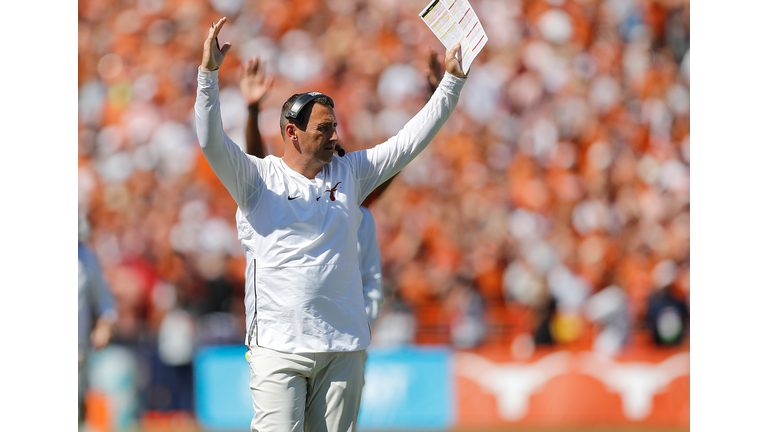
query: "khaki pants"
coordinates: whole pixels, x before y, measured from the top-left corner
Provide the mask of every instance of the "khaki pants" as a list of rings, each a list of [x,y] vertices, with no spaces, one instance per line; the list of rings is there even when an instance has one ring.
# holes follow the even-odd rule
[[[250,373],[250,386],[252,393],[254,416],[251,425],[252,432],[279,432],[283,431],[306,432],[351,432],[355,430],[362,392],[363,380],[364,351],[326,353],[292,354],[283,353],[257,346],[254,337],[251,341],[249,357]]]

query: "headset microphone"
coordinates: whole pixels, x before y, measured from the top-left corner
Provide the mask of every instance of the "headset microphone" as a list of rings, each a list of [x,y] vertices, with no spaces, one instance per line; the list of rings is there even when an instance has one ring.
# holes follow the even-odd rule
[[[337,144],[335,147],[336,150],[339,156],[342,157],[344,156],[346,152],[342,147]]]

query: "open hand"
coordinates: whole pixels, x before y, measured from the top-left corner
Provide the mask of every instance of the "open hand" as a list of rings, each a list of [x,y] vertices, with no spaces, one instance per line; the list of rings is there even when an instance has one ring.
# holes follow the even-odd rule
[[[274,81],[273,77],[265,75],[265,68],[259,58],[254,57],[247,62],[242,68],[240,82],[240,90],[244,97],[249,108],[256,108],[258,104],[265,96],[272,86]]]
[[[445,68],[447,72],[456,77],[461,78],[466,78],[469,71],[465,74],[463,73],[457,54],[462,54],[460,53],[461,45],[459,41],[451,48],[446,50],[445,64]]]
[[[217,46],[216,39],[227,18],[223,16],[208,32],[208,36],[204,43],[203,51],[203,55],[201,67],[202,71],[211,71],[219,69],[224,59],[224,57],[231,47],[229,42],[224,43],[220,50]]]

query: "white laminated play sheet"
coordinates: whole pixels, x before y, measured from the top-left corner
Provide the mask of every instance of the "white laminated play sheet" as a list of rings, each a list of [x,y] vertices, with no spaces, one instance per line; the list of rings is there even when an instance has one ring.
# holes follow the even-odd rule
[[[486,44],[488,39],[484,29],[468,0],[431,0],[420,14],[421,18],[438,38],[446,48],[450,48],[460,41],[461,47],[459,58],[462,70],[466,74],[474,59]]]

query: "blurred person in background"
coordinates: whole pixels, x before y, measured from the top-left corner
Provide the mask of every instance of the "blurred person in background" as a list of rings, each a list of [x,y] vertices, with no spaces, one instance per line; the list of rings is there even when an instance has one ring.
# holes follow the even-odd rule
[[[678,272],[678,264],[670,260],[663,260],[654,266],[652,273],[655,289],[648,297],[647,307],[644,319],[644,324],[652,336],[654,343],[659,346],[673,346],[681,344],[689,325],[689,308],[684,295],[675,279]]]
[[[542,304],[537,304],[534,309],[536,318],[535,324],[534,343],[541,346],[551,346],[555,345],[556,341],[552,333],[553,322],[557,311],[557,302],[555,298],[551,296],[547,296],[546,300]]]
[[[113,295],[104,280],[100,264],[91,249],[85,244],[89,229],[87,221],[82,215],[79,219],[78,236],[78,420],[82,428],[85,418],[85,395],[88,388],[88,361],[91,350],[100,350],[108,345],[111,339],[116,315]]]
[[[487,325],[484,319],[486,308],[483,299],[474,285],[472,278],[464,274],[459,274],[446,294],[446,308],[449,312],[448,329],[452,345],[460,349],[468,349],[477,347],[483,340],[487,332]]]
[[[254,229],[256,237],[256,277],[258,311],[253,319],[259,319],[249,339],[252,390],[255,414],[251,426],[252,430],[294,430],[306,427],[327,430],[349,430],[354,428],[359,408],[363,376],[364,349],[370,344],[370,330],[365,312],[357,252],[357,229],[361,216],[357,209],[367,195],[398,172],[429,144],[454,109],[466,78],[457,59],[460,44],[446,51],[444,76],[436,92],[424,108],[392,139],[369,150],[355,152],[342,159],[333,155],[338,139],[332,99],[319,93],[295,94],[284,103],[280,121],[284,144],[282,160],[271,156],[261,159],[247,155],[223,133],[218,95],[218,70],[231,46],[228,42],[218,47],[218,35],[227,20],[223,17],[208,33],[198,74],[198,92],[195,106],[198,135],[204,156]]]
[[[654,343],[660,346],[665,346],[680,345],[684,339],[685,333],[688,327],[689,315],[688,306],[680,297],[672,285],[668,285],[657,290],[649,297],[645,322],[652,335]]]
[[[588,320],[594,324],[597,332],[592,344],[592,350],[606,355],[614,356],[621,352],[629,338],[632,323],[626,293],[622,288],[614,284],[610,284],[589,297],[585,305],[585,314]]]
[[[379,346],[387,346],[392,347],[405,345],[413,343],[415,337],[417,324],[413,309],[408,302],[401,298],[400,291],[394,287],[385,285],[384,293],[385,299],[382,314],[378,324],[372,333],[372,344]]]

